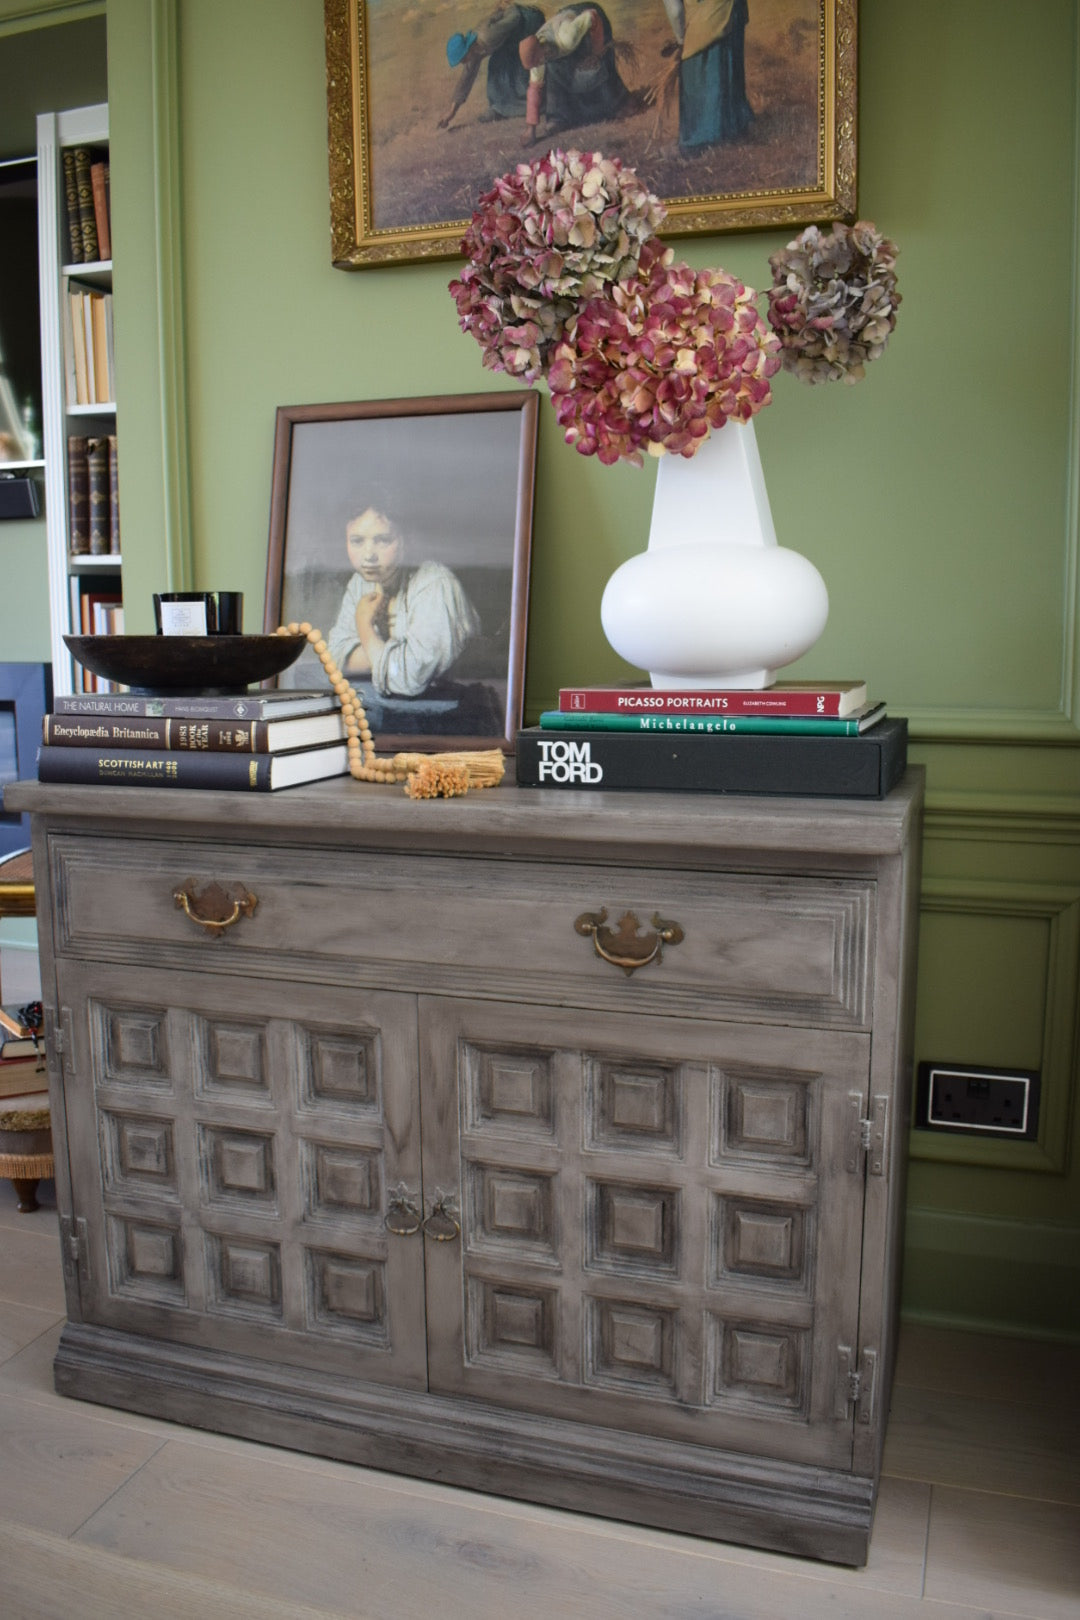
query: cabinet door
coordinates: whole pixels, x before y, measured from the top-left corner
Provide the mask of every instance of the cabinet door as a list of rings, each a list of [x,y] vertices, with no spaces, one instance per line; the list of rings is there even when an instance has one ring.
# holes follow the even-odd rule
[[[557,1416],[802,1462],[850,1466],[853,1422],[837,1377],[841,1348],[856,1346],[864,1182],[846,1163],[854,1100],[868,1093],[869,1039],[857,1033],[611,1016],[607,1014],[425,999],[420,1013],[423,1156],[426,1201],[457,1209],[460,1239],[441,1217],[430,1224],[426,1251],[430,1387]]]
[[[419,1388],[426,1385],[422,1236],[391,1236],[384,1219],[395,1188],[402,1183],[420,1203],[416,1007],[411,997],[217,976],[60,964],[60,1005],[66,1036],[64,1079],[75,1216],[85,1218],[89,1253],[80,1290],[83,1319],[144,1334]]]

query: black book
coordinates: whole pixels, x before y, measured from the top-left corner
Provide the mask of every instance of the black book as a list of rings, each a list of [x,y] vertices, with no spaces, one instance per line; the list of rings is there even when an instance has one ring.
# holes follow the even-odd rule
[[[342,743],[278,754],[243,752],[176,752],[125,747],[98,748],[44,745],[38,751],[38,779],[44,782],[246,791],[270,791],[348,774],[348,748]]]
[[[900,782],[907,763],[907,720],[888,717],[864,733],[850,736],[821,736],[733,733],[712,736],[678,733],[585,732],[531,727],[519,731],[516,747],[518,785],[582,790],[635,789],[808,797],[881,798]]]

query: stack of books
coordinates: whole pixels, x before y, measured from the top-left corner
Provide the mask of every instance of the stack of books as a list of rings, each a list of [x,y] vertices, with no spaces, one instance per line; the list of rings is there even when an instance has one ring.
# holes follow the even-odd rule
[[[347,774],[348,768],[346,733],[338,699],[329,691],[276,690],[213,696],[160,696],[119,693],[72,694],[55,698],[53,711],[43,718],[43,741],[37,758],[40,781],[85,784],[110,784],[266,792]]]
[[[518,732],[517,776],[519,785],[572,788],[621,788],[842,797],[882,797],[898,783],[906,766],[907,721],[888,716],[885,702],[870,700],[865,680],[847,680],[828,683],[792,681],[761,689],[658,689],[647,685],[562,688],[557,709],[541,714],[539,725]]]
[[[44,1049],[41,1032],[42,1027],[41,1004],[37,1004],[10,1011],[0,1008],[0,1098],[8,1098],[23,1092],[39,1092],[47,1085]]]
[[[111,259],[111,195],[109,153],[107,147],[66,147],[62,154],[62,162],[68,241],[69,263],[108,263]]]

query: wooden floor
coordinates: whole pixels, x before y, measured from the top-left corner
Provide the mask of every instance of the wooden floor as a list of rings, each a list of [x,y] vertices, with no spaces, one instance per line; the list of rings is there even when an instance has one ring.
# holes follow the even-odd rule
[[[0,1615],[3,1620],[277,1620],[349,1615],[369,1620],[891,1620],[970,1620],[1019,1615],[1045,1620],[1080,1620],[1080,1352],[1065,1347],[914,1328],[905,1331],[869,1565],[858,1572],[491,1498],[241,1442],[57,1397],[50,1372],[63,1314],[55,1209],[19,1216],[10,1183],[0,1181]]]

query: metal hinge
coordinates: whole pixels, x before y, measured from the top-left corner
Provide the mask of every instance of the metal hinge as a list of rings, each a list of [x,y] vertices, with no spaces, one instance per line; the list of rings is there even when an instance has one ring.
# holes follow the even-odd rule
[[[57,1017],[55,1009],[51,1004],[46,1003],[44,1007],[43,1034],[47,1050],[59,1058],[64,1055],[65,1047],[64,1036],[60,1021]]]
[[[845,1421],[849,1419],[853,1408],[856,1422],[869,1425],[873,1416],[876,1394],[877,1352],[873,1349],[864,1349],[856,1368],[854,1352],[849,1346],[838,1345],[836,1417]]]
[[[869,1175],[880,1176],[885,1175],[888,1123],[888,1097],[874,1096],[869,1118],[863,1116],[861,1095],[853,1092],[848,1096],[848,1128],[845,1167],[849,1173],[859,1173],[865,1156]]]
[[[89,1265],[89,1249],[87,1223],[84,1218],[61,1217],[59,1221],[62,1267],[66,1284],[79,1288],[88,1285],[90,1280]]]

